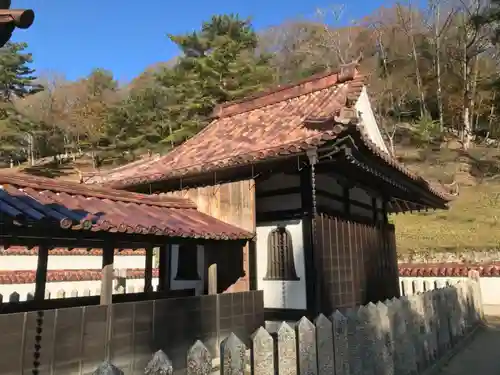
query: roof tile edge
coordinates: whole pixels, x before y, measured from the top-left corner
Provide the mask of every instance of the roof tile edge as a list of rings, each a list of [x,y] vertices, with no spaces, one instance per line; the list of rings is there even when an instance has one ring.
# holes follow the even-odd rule
[[[335,85],[347,82],[362,77],[358,69],[359,65],[359,59],[350,63],[342,65],[338,70],[325,72],[314,75],[306,79],[288,85],[280,86],[271,89],[240,100],[224,103],[217,106],[214,110],[212,116],[213,119],[228,117],[265,107],[274,104],[331,87]]]

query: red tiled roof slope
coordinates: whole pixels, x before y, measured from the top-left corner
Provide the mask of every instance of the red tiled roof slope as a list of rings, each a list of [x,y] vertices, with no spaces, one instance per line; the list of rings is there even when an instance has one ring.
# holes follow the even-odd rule
[[[355,105],[364,87],[364,77],[357,71],[357,62],[343,66],[338,72],[314,76],[296,84],[278,88],[237,102],[226,103],[217,107],[214,112],[214,120],[202,131],[166,155],[157,159],[123,167],[110,171],[100,179],[92,180],[116,188],[120,188],[172,178],[199,174],[237,165],[244,165],[276,157],[302,153],[310,148],[320,146],[336,138],[342,132],[352,129],[358,132],[369,152],[374,154],[390,166],[398,170],[421,185],[435,195],[446,201],[451,200],[451,196],[439,186],[431,184],[406,168],[373,143],[366,133],[362,124],[358,124],[358,116]]]
[[[100,231],[143,235],[149,234],[172,237],[215,239],[252,239],[253,234],[199,212],[193,202],[181,198],[139,194],[93,186],[54,180],[22,174],[0,173],[0,211],[4,219],[9,219],[14,223],[21,226],[57,226],[63,229],[71,229],[81,231]]]
[[[202,131],[166,155],[156,160],[110,171],[103,179],[104,184],[117,187],[158,180],[165,178],[195,174],[239,164],[245,164],[281,155],[294,154],[305,150],[320,142],[324,131],[313,129],[303,125],[309,121],[315,121],[340,115],[341,109],[354,104],[358,98],[364,86],[363,76],[357,71],[356,66],[351,64],[338,72],[314,76],[297,84],[283,87],[248,98],[242,101],[223,104],[215,109],[213,121]]]
[[[49,255],[54,256],[102,256],[102,250],[94,248],[91,249],[81,248],[68,249],[64,248],[55,248],[49,250]],[[38,247],[29,248],[21,246],[10,246],[7,248],[0,248],[0,256],[16,256],[14,255],[23,256],[38,256]],[[124,256],[145,256],[145,249],[122,249],[120,250],[115,250],[115,255]]]
[[[86,281],[101,280],[101,270],[89,269],[84,269],[80,270],[47,270],[47,282],[59,282],[82,281]],[[15,270],[11,271],[0,271],[0,284],[26,284],[35,282],[36,275],[36,271],[32,270]],[[144,278],[144,269],[139,268],[137,269],[127,269],[127,278],[132,279],[137,279]],[[153,277],[158,277],[158,269],[153,269]]]

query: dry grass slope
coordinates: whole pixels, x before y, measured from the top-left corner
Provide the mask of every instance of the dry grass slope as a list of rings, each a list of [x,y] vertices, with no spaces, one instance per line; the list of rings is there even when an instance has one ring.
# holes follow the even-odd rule
[[[451,206],[448,211],[425,212],[410,214],[397,215],[393,218],[397,230],[398,252],[423,251],[456,251],[479,250],[500,250],[500,184],[482,184],[474,187],[461,188],[460,196]]]
[[[392,218],[396,226],[397,231],[398,251],[402,253],[408,252],[437,251],[500,250],[500,180],[498,170],[500,163],[500,151],[496,149],[486,149],[476,148],[467,155],[451,150],[430,151],[407,150],[402,157],[403,162],[424,176],[447,182],[451,181],[458,170],[462,170],[461,177],[467,176],[475,186],[465,186],[460,183],[460,195],[455,201],[451,203],[448,211],[423,212],[411,214],[396,215]],[[470,168],[469,172],[464,170],[464,166]]]

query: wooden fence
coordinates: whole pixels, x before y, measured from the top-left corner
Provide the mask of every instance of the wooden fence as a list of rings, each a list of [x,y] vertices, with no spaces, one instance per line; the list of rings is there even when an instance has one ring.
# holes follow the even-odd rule
[[[167,355],[160,351],[155,354],[143,373],[148,375],[173,374],[175,370],[191,375],[206,375],[218,372],[222,375],[241,375],[245,374],[262,375],[403,375],[420,374],[440,358],[482,321],[482,311],[479,284],[473,280],[467,280],[458,284],[407,297],[396,298],[348,310],[344,315],[337,310],[330,318],[320,315],[312,322],[305,318],[293,325],[283,322],[275,335],[260,327],[250,338],[250,349],[233,333],[220,344],[220,366],[214,366],[211,353],[201,341],[197,341],[187,352],[185,369],[174,369]],[[93,375],[118,374],[126,373],[106,361],[95,371]]]

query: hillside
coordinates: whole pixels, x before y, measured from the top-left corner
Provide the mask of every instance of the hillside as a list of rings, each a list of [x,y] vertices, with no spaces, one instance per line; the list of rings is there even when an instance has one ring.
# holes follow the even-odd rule
[[[394,215],[392,219],[396,225],[397,231],[398,251],[402,253],[432,251],[481,251],[500,250],[500,232],[497,228],[500,218],[500,150],[495,148],[476,147],[466,154],[456,150],[445,149],[439,150],[421,150],[404,148],[399,151],[400,159],[409,167],[425,177],[449,183],[455,179],[459,185],[459,196],[451,203],[449,211],[424,212],[409,214]]]
[[[400,161],[423,176],[446,183],[456,180],[459,185],[459,196],[452,202],[448,211],[425,212],[395,215],[391,218],[396,224],[399,253],[434,251],[439,251],[500,250],[500,232],[497,228],[500,218],[500,149],[476,146],[466,154],[458,150],[406,147],[398,146],[396,150]],[[56,163],[41,166],[19,169],[26,173],[58,179],[79,181],[79,171],[84,173],[92,171],[90,158],[81,158],[73,162],[60,165]]]

